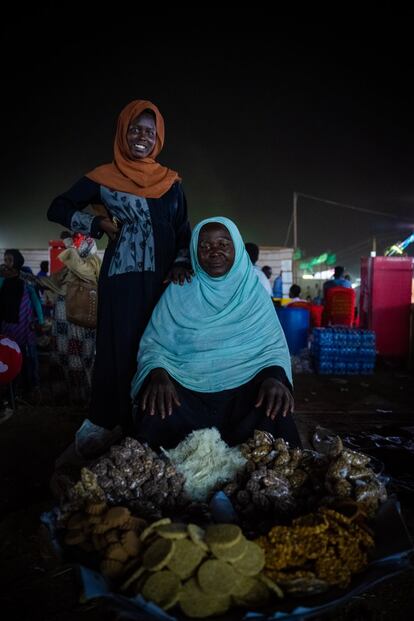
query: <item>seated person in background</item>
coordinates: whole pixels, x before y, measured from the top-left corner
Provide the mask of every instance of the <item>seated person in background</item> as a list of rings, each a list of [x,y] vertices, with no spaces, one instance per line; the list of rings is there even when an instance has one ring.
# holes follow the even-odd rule
[[[288,306],[296,302],[300,302],[307,303],[307,300],[300,298],[301,288],[298,284],[294,284],[290,287],[289,291],[289,295],[290,301],[287,305]]]
[[[253,266],[254,273],[256,274],[260,282],[266,291],[271,297],[272,294],[272,289],[268,278],[259,266],[256,265],[259,255],[259,247],[255,244],[251,242],[245,242],[245,248]]]
[[[336,287],[340,287],[351,288],[352,286],[349,280],[344,277],[344,273],[345,269],[343,266],[336,266],[334,270],[333,278],[327,281],[323,285],[323,294],[324,300],[326,297],[326,292],[329,288]]]
[[[154,448],[175,446],[194,430],[215,426],[229,445],[236,445],[246,441],[256,429],[265,430],[288,441],[293,446],[300,446],[300,440],[292,415],[293,408],[291,363],[286,341],[270,297],[259,283],[237,227],[228,218],[216,217],[201,221],[193,231],[190,249],[195,278],[181,287],[169,286],[158,303],[141,340],[138,355],[138,369],[132,383],[132,396],[136,403],[134,421],[134,435]]]

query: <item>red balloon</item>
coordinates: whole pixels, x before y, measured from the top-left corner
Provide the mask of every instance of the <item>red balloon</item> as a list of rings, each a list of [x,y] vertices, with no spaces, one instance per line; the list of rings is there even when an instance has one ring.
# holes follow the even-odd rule
[[[0,335],[0,384],[7,384],[14,380],[21,371],[23,359],[21,351],[18,345],[15,341],[4,335]]]

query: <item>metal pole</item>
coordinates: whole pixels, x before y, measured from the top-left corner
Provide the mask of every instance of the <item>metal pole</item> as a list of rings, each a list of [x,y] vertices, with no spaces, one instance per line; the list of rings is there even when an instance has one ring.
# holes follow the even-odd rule
[[[293,246],[296,251],[296,249],[298,244],[297,241],[297,203],[298,193],[294,191],[293,196]]]
[[[289,240],[291,228],[292,228],[292,218],[291,216],[288,227],[284,244],[284,247],[288,247]]]
[[[297,234],[297,202],[298,196],[297,192],[293,192],[293,211],[292,215],[293,227],[293,249],[295,254],[298,245]],[[293,283],[297,283],[297,276],[296,261],[294,258],[292,261],[292,275]]]

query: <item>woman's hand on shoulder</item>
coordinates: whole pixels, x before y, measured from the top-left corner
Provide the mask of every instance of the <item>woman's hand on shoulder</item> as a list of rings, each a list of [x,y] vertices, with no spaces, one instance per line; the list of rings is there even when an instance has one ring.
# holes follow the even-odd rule
[[[274,420],[279,413],[284,417],[293,411],[294,407],[294,400],[288,388],[281,382],[273,378],[267,378],[261,383],[255,406],[257,408],[264,404],[266,416]]]
[[[151,370],[149,381],[143,393],[141,401],[141,409],[151,416],[158,415],[163,419],[172,414],[174,405],[181,406],[176,389],[167,372],[163,368]]]
[[[192,278],[193,274],[193,270],[186,264],[175,264],[168,273],[163,283],[173,282],[174,284],[178,284],[183,285],[185,281],[190,282]]]

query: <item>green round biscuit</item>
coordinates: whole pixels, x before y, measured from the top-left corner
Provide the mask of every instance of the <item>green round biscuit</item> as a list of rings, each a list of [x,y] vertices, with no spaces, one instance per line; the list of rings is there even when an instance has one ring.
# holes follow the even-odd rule
[[[242,537],[239,542],[234,545],[230,547],[225,547],[215,544],[211,544],[211,550],[214,556],[215,556],[219,559],[232,563],[242,559],[246,552],[248,548],[246,538]]]
[[[209,548],[204,540],[205,532],[201,527],[193,523],[189,523],[187,527],[189,536],[194,543],[202,548],[204,550],[208,552]]]
[[[190,577],[205,556],[203,549],[187,539],[180,540],[176,540],[174,553],[167,564],[168,568],[175,573],[182,579],[186,579]]]
[[[143,530],[140,536],[141,541],[145,540],[156,531],[157,528],[161,526],[171,524],[171,519],[169,518],[163,518],[161,519],[156,521],[152,523],[147,527]]]
[[[281,588],[272,580],[266,575],[266,574],[262,573],[258,575],[258,579],[262,581],[266,586],[268,590],[276,594],[278,598],[283,598],[284,594]]]
[[[241,596],[234,597],[234,602],[238,605],[246,607],[258,607],[265,606],[269,602],[270,596],[269,591],[266,586],[262,581],[253,578],[253,583],[250,588],[246,593]]]
[[[251,590],[254,586],[255,578],[238,574],[235,582],[232,587],[231,595],[237,598],[241,598]]]
[[[160,570],[167,565],[174,552],[175,544],[172,540],[160,538],[150,545],[150,546],[145,552],[143,556],[142,565],[147,569],[154,571]]]
[[[183,539],[187,538],[188,534],[187,525],[180,523],[172,523],[170,524],[157,527],[156,531],[158,535],[164,538],[169,539]]]
[[[221,595],[228,595],[232,592],[232,588],[237,578],[232,566],[224,561],[215,559],[205,561],[198,570],[197,575],[198,581],[202,591],[212,596],[216,594]]]
[[[179,596],[179,603],[182,610],[185,615],[192,618],[205,618],[211,616],[225,613],[229,607],[231,601],[229,596],[216,595],[209,595],[203,592],[198,584],[196,579],[193,577],[184,584]]]
[[[120,591],[125,591],[135,582],[146,572],[145,568],[141,566],[139,566],[128,578],[120,587]]]
[[[181,583],[178,577],[172,572],[168,570],[162,570],[162,571],[151,574],[143,586],[141,592],[142,595],[145,599],[153,602],[164,609],[171,608],[178,600],[179,594],[181,587]]]
[[[243,557],[239,560],[234,562],[233,566],[236,571],[243,575],[249,576],[253,576],[259,573],[263,569],[265,562],[265,555],[263,549],[253,542],[247,540],[247,549]]]
[[[206,531],[205,538],[206,542],[210,545],[214,544],[223,547],[230,547],[238,543],[242,537],[242,532],[240,528],[233,524],[214,524],[209,526]]]

